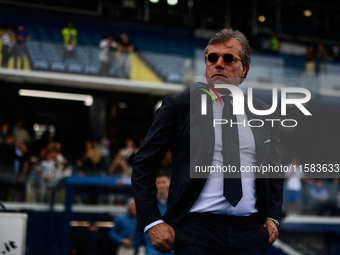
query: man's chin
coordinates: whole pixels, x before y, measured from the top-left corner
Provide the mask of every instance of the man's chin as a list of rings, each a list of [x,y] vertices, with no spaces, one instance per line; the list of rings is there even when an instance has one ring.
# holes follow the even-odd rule
[[[225,77],[212,77],[214,78],[209,78],[208,77],[207,82],[210,86],[215,87],[216,84],[232,84],[231,81],[233,80]]]
[[[239,78],[235,78],[219,77],[212,77],[214,78],[209,78],[208,77],[207,82],[210,86],[215,87],[214,85],[217,84],[228,84],[238,86],[240,82],[240,80]]]
[[[213,84],[229,84],[230,82],[229,78],[225,77],[215,77],[207,79]]]

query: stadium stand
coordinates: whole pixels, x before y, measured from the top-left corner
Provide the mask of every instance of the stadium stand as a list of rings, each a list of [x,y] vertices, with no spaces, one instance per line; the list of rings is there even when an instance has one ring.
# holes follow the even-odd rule
[[[100,64],[98,58],[99,53],[98,44],[103,36],[114,31],[115,38],[124,31],[128,34],[131,40],[136,46],[138,54],[142,61],[154,71],[163,81],[183,83],[183,64],[185,60],[194,58],[196,75],[201,76],[203,72],[202,59],[203,49],[207,40],[196,38],[188,34],[170,33],[163,32],[151,27],[144,27],[144,29],[137,29],[134,27],[122,27],[118,25],[105,25],[95,24],[89,25],[81,22],[77,22],[76,26],[79,33],[78,44],[76,48],[76,58],[71,61],[62,61],[63,52],[62,39],[60,32],[64,24],[60,21],[35,18],[20,18],[7,15],[3,15],[0,22],[11,25],[20,23],[25,23],[25,28],[32,37],[32,41],[27,43],[28,51],[32,67],[32,69],[39,70],[62,72],[78,73],[92,75],[98,75]],[[306,52],[306,47],[295,43],[287,42],[283,42],[280,48],[280,54],[276,56],[264,53],[252,54],[252,67],[248,77],[254,79],[269,78],[294,78],[303,77],[305,65],[304,53]],[[339,73],[340,67],[338,64],[328,64],[328,73],[335,74]],[[109,74],[114,74],[114,64]]]
[[[182,31],[177,31],[170,33],[162,31],[154,27],[121,26],[117,24],[103,25],[99,22],[90,25],[82,22],[77,22],[76,27],[79,32],[78,44],[76,48],[76,55],[75,59],[63,61],[62,57],[63,53],[62,38],[60,32],[64,24],[59,20],[45,19],[30,17],[17,17],[4,14],[1,18],[0,23],[15,25],[19,23],[24,23],[26,29],[32,37],[32,41],[27,43],[28,52],[32,69],[37,70],[74,73],[92,75],[98,75],[100,66],[98,58],[99,53],[98,44],[103,36],[109,34],[113,31],[116,38],[123,32],[127,33],[137,49],[137,58],[140,58],[139,64],[147,66],[154,73],[147,77],[158,77],[165,82],[184,83],[183,64],[186,59],[194,59],[195,76],[204,76],[204,63],[202,63],[203,50],[207,40],[196,38]],[[273,56],[264,52],[252,55],[252,64],[248,78],[262,81],[266,79],[274,82],[284,78],[304,78],[306,46],[284,40],[280,46],[280,54]],[[336,78],[340,70],[339,64],[328,63],[328,74]],[[333,79],[322,79],[321,84],[326,87],[332,87]],[[115,65],[113,62],[109,75],[114,75]],[[150,80],[160,80],[158,78],[145,78]],[[285,82],[288,87],[289,82]]]
[[[94,27],[92,31],[81,30],[82,26],[79,24],[79,36],[78,41],[80,45],[76,47],[77,53],[74,61],[62,63],[62,57],[63,49],[59,39],[60,30],[56,28],[51,28],[50,33],[46,33],[46,29],[30,30],[33,40],[28,43],[28,50],[31,58],[33,69],[42,70],[61,71],[65,71],[73,73],[98,74],[99,68],[99,63],[98,59],[99,51],[97,46],[100,40],[100,35]],[[142,34],[135,30],[123,30],[113,27],[112,29],[118,33],[125,31],[130,35],[131,41],[133,41],[142,59],[151,66],[152,69],[166,81],[183,83],[183,76],[182,71],[185,58],[191,58],[193,50],[197,44],[205,45],[201,41],[191,37],[183,38],[180,43],[173,37],[152,32],[147,33],[146,31]],[[102,30],[102,34],[109,33],[109,29]],[[91,34],[92,40],[89,39],[89,34]],[[111,72],[113,73],[114,65]],[[155,63],[162,63],[161,65]]]

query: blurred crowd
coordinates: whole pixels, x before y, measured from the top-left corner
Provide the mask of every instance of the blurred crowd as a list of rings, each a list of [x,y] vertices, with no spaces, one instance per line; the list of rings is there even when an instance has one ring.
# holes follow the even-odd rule
[[[327,74],[327,63],[332,60],[335,64],[340,62],[340,46],[338,43],[333,45],[330,49],[327,50],[324,45],[320,43],[316,46],[318,47],[310,46],[308,47],[307,52],[305,56],[306,62],[305,66],[305,70],[306,74],[313,76],[317,74]]]
[[[284,198],[285,202],[284,211],[290,215],[298,215],[302,213],[306,214],[329,215],[340,215],[340,179],[314,179],[310,178],[303,172],[302,165],[298,157],[293,157],[291,161],[292,171],[287,173],[285,183],[285,194]]]
[[[0,139],[0,180],[1,184],[0,195],[0,199],[6,201],[48,202],[51,200],[51,189],[64,177],[72,175],[72,170],[67,160],[62,153],[62,143],[51,141],[45,147],[40,149],[38,153],[33,153],[31,146],[33,140],[31,134],[25,129],[21,120],[18,120],[13,128],[13,132],[9,132],[9,123],[2,124]]]
[[[79,150],[79,156],[70,160],[68,156],[63,154],[63,146],[61,142],[49,139],[39,147],[33,137],[24,126],[22,121],[18,120],[11,130],[8,123],[3,123],[0,132],[0,200],[4,201],[51,202],[51,194],[55,195],[56,202],[63,202],[62,180],[68,176],[95,176],[108,177],[113,176],[130,177],[132,172],[132,165],[135,154],[143,142],[143,138],[136,140],[129,138],[125,139],[124,146],[119,146],[116,137],[109,137],[108,132],[104,132],[99,140],[87,140],[82,154]],[[299,157],[293,157],[290,163],[296,171],[287,174],[285,184],[285,211],[289,214],[299,214],[303,213],[324,215],[340,215],[340,186],[339,179],[332,180],[324,179],[312,179],[303,173]],[[171,177],[172,154],[169,150],[161,164],[161,170]],[[78,198],[77,202],[90,202],[85,198]],[[113,203],[112,199],[107,198],[102,201]],[[95,199],[94,204],[102,200]]]
[[[113,176],[130,177],[132,170],[132,163],[136,152],[144,139],[139,139],[136,146],[136,141],[131,138],[125,139],[125,145],[121,148],[117,147],[113,149],[112,143],[116,143],[115,139],[110,139],[107,132],[103,132],[102,136],[98,141],[94,140],[88,140],[85,144],[84,153],[79,152],[79,157],[70,159],[63,152],[63,144],[59,141],[50,140],[39,147],[37,142],[24,126],[22,121],[19,119],[13,127],[13,131],[10,132],[9,123],[3,123],[1,127],[0,138],[0,201],[13,201],[42,202],[44,203],[51,202],[52,194],[56,195],[52,198],[59,202],[63,202],[63,178],[70,176],[94,176],[109,177]],[[169,173],[171,170],[171,155],[169,151],[162,164],[162,169]],[[81,198],[75,201],[84,202],[89,200]]]
[[[1,49],[2,56],[1,67],[8,67],[8,63],[13,54],[14,60],[14,68],[15,70],[18,66],[18,59],[19,57],[21,69],[24,69],[24,58],[27,50],[26,46],[26,42],[30,40],[31,38],[29,34],[24,30],[24,26],[23,25],[19,25],[15,31],[14,31],[10,28],[5,31],[6,32],[1,35],[2,45],[2,51]]]

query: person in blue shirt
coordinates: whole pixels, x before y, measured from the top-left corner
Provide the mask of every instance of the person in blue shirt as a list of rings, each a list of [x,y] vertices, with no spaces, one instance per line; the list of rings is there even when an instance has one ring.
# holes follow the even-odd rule
[[[157,195],[158,203],[158,207],[161,214],[163,216],[167,210],[167,203],[169,187],[170,180],[169,179],[165,172],[160,172],[156,177]],[[141,232],[137,232],[135,238],[134,242],[135,248],[135,255],[139,254],[138,253],[138,247],[143,244],[144,244],[145,248],[145,255],[157,255],[166,254],[164,253],[159,252],[152,246],[149,235],[147,232],[143,233]],[[170,254],[174,254],[173,250]]]
[[[134,248],[133,241],[135,236],[136,230],[136,209],[134,199],[130,197],[127,201],[128,212],[124,214],[117,217],[114,222],[114,227],[110,229],[109,236],[112,240],[120,245],[117,251],[117,255],[134,255]]]
[[[21,63],[21,69],[25,68],[24,67],[24,57],[26,50],[26,42],[30,40],[30,36],[24,29],[23,25],[20,25],[19,24],[17,32],[16,30],[14,34],[16,41],[16,42],[14,50],[14,67],[16,70],[17,66],[17,59],[20,55]]]
[[[318,215],[322,215],[329,211],[331,212],[331,215],[335,215],[336,211],[336,204],[330,199],[330,195],[327,189],[323,184],[323,182],[320,178],[315,181],[315,186],[311,188],[310,193],[312,200],[313,208]]]

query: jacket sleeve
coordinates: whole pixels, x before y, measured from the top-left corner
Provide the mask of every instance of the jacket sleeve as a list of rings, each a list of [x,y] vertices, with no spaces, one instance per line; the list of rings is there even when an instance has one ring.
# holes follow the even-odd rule
[[[115,220],[115,224],[110,230],[109,235],[111,239],[115,242],[119,244],[121,243],[123,238],[122,238],[120,234],[123,226],[122,218],[121,217],[117,217],[116,222]]]
[[[176,106],[174,98],[171,96],[167,96],[164,100],[161,107],[159,109],[151,127],[146,137],[142,146],[136,154],[133,165],[132,180],[132,187],[135,199],[137,214],[136,212],[137,222],[137,231],[143,231],[144,227],[153,222],[162,218],[162,216],[158,208],[158,202],[156,196],[157,192],[156,183],[155,185],[156,175],[158,174],[161,162],[170,148],[174,137],[177,114]]]

